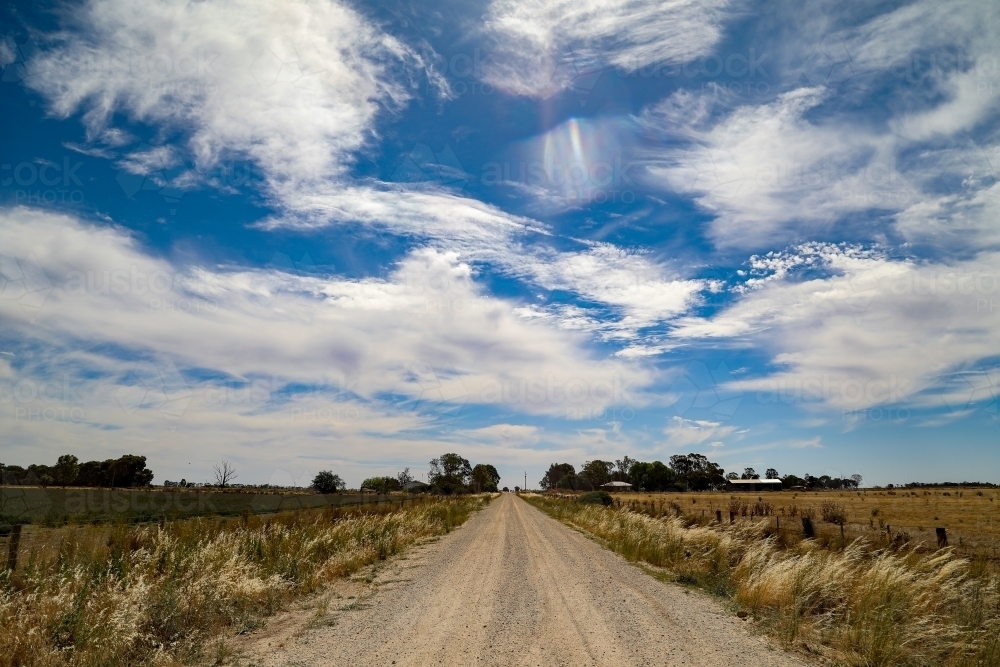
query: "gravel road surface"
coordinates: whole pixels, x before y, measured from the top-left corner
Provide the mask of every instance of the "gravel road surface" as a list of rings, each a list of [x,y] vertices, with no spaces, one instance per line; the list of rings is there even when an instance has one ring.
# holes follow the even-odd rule
[[[284,639],[266,634],[247,643],[240,652],[254,664],[273,666],[454,666],[645,665],[735,667],[800,667],[807,663],[770,645],[765,639],[749,634],[743,622],[724,611],[718,602],[701,593],[658,581],[613,553],[549,517],[512,494],[504,494],[454,532],[380,568],[368,593],[354,600],[339,599],[327,617],[313,617],[312,629],[288,634]]]

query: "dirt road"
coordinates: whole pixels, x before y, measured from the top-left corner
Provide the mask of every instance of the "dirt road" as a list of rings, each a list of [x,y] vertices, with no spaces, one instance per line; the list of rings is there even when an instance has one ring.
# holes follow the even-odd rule
[[[576,532],[550,518],[512,494],[504,494],[460,529],[440,540],[384,567],[376,576],[374,592],[343,606],[317,628],[282,641],[258,642],[250,657],[256,665],[406,666],[569,665],[648,665],[734,667],[758,666],[801,667],[805,663],[770,646],[764,639],[749,635],[743,622],[723,611],[718,602],[702,594],[660,582]]]

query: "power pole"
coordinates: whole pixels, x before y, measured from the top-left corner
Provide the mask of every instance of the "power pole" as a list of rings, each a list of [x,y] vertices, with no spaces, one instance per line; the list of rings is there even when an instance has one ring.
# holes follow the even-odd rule
[[[526,491],[528,490],[528,472],[526,469],[524,472],[524,486],[520,487]]]

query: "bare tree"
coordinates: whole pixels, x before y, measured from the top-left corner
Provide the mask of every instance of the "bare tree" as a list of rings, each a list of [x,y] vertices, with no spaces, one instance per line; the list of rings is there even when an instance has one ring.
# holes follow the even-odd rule
[[[232,463],[224,459],[213,467],[216,483],[220,488],[224,488],[231,484],[232,481],[237,478],[236,468]]]

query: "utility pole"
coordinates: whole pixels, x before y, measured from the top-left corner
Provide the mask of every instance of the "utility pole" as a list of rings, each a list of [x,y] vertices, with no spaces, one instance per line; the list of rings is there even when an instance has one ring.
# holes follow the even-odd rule
[[[524,480],[524,486],[521,488],[526,491],[526,470],[525,473]]]

